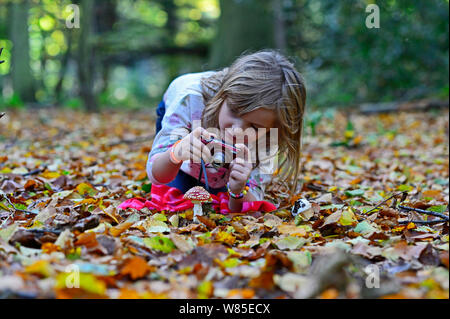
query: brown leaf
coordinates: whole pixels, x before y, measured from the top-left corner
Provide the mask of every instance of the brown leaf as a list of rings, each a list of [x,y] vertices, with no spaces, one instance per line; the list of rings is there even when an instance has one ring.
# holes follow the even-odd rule
[[[240,234],[242,238],[242,240],[248,240],[250,237],[247,231],[243,225],[241,223],[237,222],[232,222],[231,225],[235,229],[236,233]]]
[[[24,186],[24,189],[27,191],[32,191],[39,187],[40,185],[39,183],[34,180],[30,179],[31,180],[28,180]]]
[[[83,233],[78,236],[76,241],[75,244],[74,242],[75,246],[79,246],[83,245],[87,247],[87,248],[91,248],[97,246],[98,244],[97,240],[96,239],[96,234],[92,232],[88,232],[90,233]]]
[[[266,263],[263,269],[266,270],[275,270],[284,267],[289,268],[287,269],[292,270],[293,266],[293,265],[292,261],[288,258],[286,254],[280,251],[274,250],[270,250],[266,255],[265,260],[266,258]]]
[[[116,243],[116,239],[113,237],[106,235],[100,235],[96,237],[96,238],[98,242],[105,250],[108,255],[112,255],[115,252],[117,244]]]
[[[123,233],[124,232],[131,227],[134,223],[132,222],[124,222],[120,224],[109,229],[110,234],[116,237]]]
[[[96,215],[92,215],[90,216],[85,218],[81,220],[73,226],[73,230],[77,230],[81,232],[83,232],[86,230],[97,227],[99,224],[99,217]]]
[[[124,268],[123,266],[120,273],[123,275],[130,275],[131,279],[135,280],[141,278],[143,278],[152,268],[147,264],[146,260],[140,257],[136,256],[126,261]]]
[[[214,229],[217,226],[215,222],[206,216],[200,215],[196,217],[198,218],[198,220],[204,224],[210,230]]]
[[[440,264],[440,260],[438,252],[435,250],[431,244],[427,244],[427,245],[424,250],[420,253],[419,260],[422,264],[434,266],[438,266]]]
[[[442,251],[440,254],[440,260],[443,265],[449,269],[449,252],[447,251]]]
[[[15,192],[16,190],[21,188],[21,185],[11,180],[4,180],[4,181],[0,187],[0,189],[4,191],[7,195],[8,194]]]
[[[268,290],[271,290],[274,286],[274,282],[273,278],[274,272],[272,271],[263,271],[260,275],[251,279],[249,283],[249,287],[256,288],[260,288]]]
[[[443,196],[442,197],[442,192],[439,190],[427,190],[422,192],[423,197],[429,197],[433,198],[437,200],[442,200]]]
[[[379,213],[381,216],[392,217],[398,217],[399,213],[398,211],[392,208],[384,208],[380,210]]]
[[[297,227],[296,225],[290,224],[281,224],[283,225],[279,225],[277,228],[280,234],[282,234],[294,236],[305,237],[307,234],[306,230],[303,228]]]

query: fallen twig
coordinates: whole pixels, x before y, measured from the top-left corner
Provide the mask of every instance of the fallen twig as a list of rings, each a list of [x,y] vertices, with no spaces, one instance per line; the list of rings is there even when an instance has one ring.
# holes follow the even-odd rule
[[[26,229],[27,232],[29,232],[37,234],[51,233],[55,234],[59,234],[63,231],[59,230],[56,230],[44,228],[45,229]]]
[[[36,215],[37,213],[32,212],[25,210],[19,209],[15,207],[6,195],[0,194],[0,196],[5,198],[12,207],[12,209],[16,210],[17,211],[23,212],[28,214],[32,214]]]
[[[401,192],[392,195],[375,206],[375,207],[365,213],[367,214],[372,211],[376,209],[380,206],[385,203],[389,200],[401,194],[403,194],[401,202],[405,200],[408,193],[406,192]]]
[[[442,218],[445,221],[449,221],[449,217],[441,213],[430,211],[420,209],[416,208],[399,205],[398,207],[401,209],[408,211],[413,211],[433,216]]]
[[[415,220],[403,221],[399,222],[399,224],[410,224],[408,223],[421,224],[423,225],[430,224],[444,223],[448,221],[441,219],[440,220],[436,220],[424,221]]]
[[[314,184],[306,184],[306,187],[312,190],[317,191],[329,193],[333,193],[329,191],[328,191],[325,189],[321,187]]]
[[[27,173],[22,174],[20,175],[24,177],[28,176],[42,173],[43,172],[44,172],[47,167],[47,164],[46,164],[42,166],[44,167],[42,168],[36,169],[31,171]]]

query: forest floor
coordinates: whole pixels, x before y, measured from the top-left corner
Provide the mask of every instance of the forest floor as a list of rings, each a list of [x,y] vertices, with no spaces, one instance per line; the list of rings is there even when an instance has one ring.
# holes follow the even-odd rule
[[[278,208],[276,212],[222,215],[211,212],[197,224],[193,222],[192,211],[177,213],[117,208],[119,204],[132,197],[149,197],[150,187],[145,168],[154,129],[153,112],[142,113],[106,112],[97,114],[52,109],[8,112],[0,121],[0,298],[334,298],[449,298],[448,213],[449,191],[449,109],[429,112],[364,115],[340,111],[318,123],[314,137],[306,126],[303,153],[302,190],[293,197],[288,197],[283,180],[268,190],[266,199],[276,202]],[[291,206],[297,198],[307,198],[313,207],[295,218],[291,214]],[[418,211],[408,211],[399,206],[412,207]]]

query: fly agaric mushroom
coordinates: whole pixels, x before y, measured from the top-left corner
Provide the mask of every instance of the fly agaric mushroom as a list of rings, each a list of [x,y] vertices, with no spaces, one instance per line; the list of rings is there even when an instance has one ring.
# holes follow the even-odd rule
[[[184,196],[184,198],[190,200],[194,205],[194,220],[197,221],[197,220],[196,216],[201,215],[203,215],[202,208],[202,203],[206,202],[210,202],[212,201],[212,197],[211,196],[203,187],[199,186],[195,186],[187,191]]]

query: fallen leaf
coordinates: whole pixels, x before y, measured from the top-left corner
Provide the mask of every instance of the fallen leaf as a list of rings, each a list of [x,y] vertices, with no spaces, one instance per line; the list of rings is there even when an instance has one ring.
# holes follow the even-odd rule
[[[127,260],[120,273],[123,275],[128,275],[134,280],[141,278],[143,278],[146,274],[150,272],[151,268],[143,258],[136,256],[132,258],[128,260]]]
[[[294,225],[286,224],[282,224],[277,227],[278,231],[280,234],[284,234],[292,236],[298,236],[303,237],[307,235],[307,233],[305,229]]]
[[[128,222],[126,221],[116,226],[110,228],[109,231],[110,234],[116,237],[118,236],[130,228],[134,223],[135,222]]]
[[[233,235],[227,232],[221,231],[219,231],[215,237],[215,240],[221,242],[225,243],[229,245],[233,245],[236,239]]]

